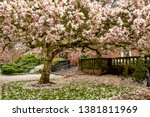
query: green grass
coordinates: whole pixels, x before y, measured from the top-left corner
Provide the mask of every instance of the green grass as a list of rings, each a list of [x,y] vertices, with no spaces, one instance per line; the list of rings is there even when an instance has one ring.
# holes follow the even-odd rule
[[[135,89],[128,87],[123,87],[115,85],[100,84],[94,85],[96,84],[86,83],[72,83],[67,86],[62,87],[64,88],[58,89],[26,89],[22,88],[22,85],[27,82],[12,82],[14,83],[5,84],[3,87],[2,95],[2,99],[7,100],[95,100],[104,99],[108,99],[111,97],[135,91]]]

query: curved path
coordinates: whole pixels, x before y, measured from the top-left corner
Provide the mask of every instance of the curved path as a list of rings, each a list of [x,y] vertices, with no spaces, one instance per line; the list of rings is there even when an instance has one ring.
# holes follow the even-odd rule
[[[20,81],[35,80],[39,80],[40,76],[40,74],[28,74],[26,75],[14,75],[10,76],[0,75],[0,100],[2,97],[1,93],[2,95],[2,85],[5,83],[16,81]],[[54,78],[56,78],[56,75],[52,74],[51,75],[52,80]],[[63,76],[57,75],[57,78],[61,78]]]

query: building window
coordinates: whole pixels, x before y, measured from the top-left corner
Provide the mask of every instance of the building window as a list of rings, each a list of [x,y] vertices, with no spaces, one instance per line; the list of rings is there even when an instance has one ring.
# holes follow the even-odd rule
[[[60,52],[60,57],[66,59],[68,59],[68,52],[62,52],[61,54]]]
[[[130,57],[131,55],[131,50],[125,50],[121,52],[121,57]]]

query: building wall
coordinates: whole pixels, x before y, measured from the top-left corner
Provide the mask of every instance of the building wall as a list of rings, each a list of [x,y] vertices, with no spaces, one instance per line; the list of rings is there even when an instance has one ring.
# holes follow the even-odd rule
[[[103,57],[112,58],[121,57],[125,57],[124,53],[122,52],[124,51],[119,51],[121,52],[110,52],[106,55],[102,55]],[[138,51],[134,50],[130,50],[129,55],[130,56],[139,56],[139,55]]]
[[[69,52],[68,55],[68,60],[70,60],[71,67],[72,66],[77,66],[78,65],[81,54],[80,52]]]
[[[70,61],[71,66],[77,66],[80,58],[82,54],[80,51],[67,51],[68,54],[66,55],[68,55],[67,57],[68,61],[69,59]],[[121,57],[125,57],[122,53],[122,51],[118,52],[110,52],[106,55],[102,55],[102,57],[111,58]],[[139,56],[139,55],[138,51],[134,50],[130,51],[129,57],[130,56]],[[95,57],[95,53],[91,51],[91,52],[88,53],[89,57]],[[56,57],[61,57],[59,53]]]
[[[67,51],[67,58],[66,59],[70,61],[70,65],[73,66],[77,66],[81,55],[81,52],[79,51]],[[62,57],[61,54],[63,53],[60,53],[56,55],[56,58]],[[65,51],[64,53],[66,53]]]

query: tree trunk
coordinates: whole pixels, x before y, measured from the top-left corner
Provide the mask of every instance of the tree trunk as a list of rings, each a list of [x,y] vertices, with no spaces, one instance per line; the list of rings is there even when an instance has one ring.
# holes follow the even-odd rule
[[[45,84],[50,82],[50,77],[51,69],[52,61],[53,59],[52,54],[50,50],[50,49],[47,48],[46,52],[44,65],[43,69],[39,82],[39,84]]]

